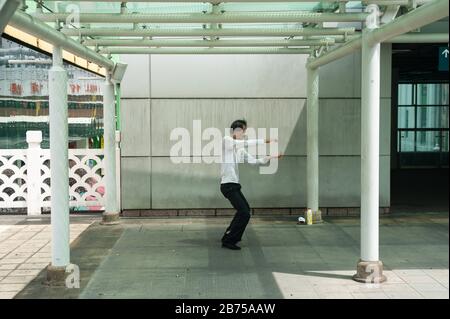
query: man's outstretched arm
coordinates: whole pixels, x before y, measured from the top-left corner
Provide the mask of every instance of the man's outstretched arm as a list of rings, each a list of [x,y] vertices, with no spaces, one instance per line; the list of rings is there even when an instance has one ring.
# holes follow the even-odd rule
[[[224,139],[226,149],[231,149],[234,147],[232,146],[243,147],[251,146],[255,145],[268,143],[277,142],[277,140],[275,139],[252,139],[242,140],[234,139],[230,136],[226,136]]]
[[[257,158],[247,152],[245,148],[243,148],[239,150],[240,154],[239,152],[241,162],[248,163],[252,165],[262,165],[267,163],[272,159],[277,158],[281,158],[283,154],[271,155],[258,158]]]

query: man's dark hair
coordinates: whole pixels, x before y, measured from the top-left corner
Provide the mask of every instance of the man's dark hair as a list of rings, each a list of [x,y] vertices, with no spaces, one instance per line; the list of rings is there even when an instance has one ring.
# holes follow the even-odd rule
[[[234,130],[237,128],[240,128],[244,130],[247,126],[247,124],[246,120],[242,119],[238,120],[235,120],[231,125],[231,129]]]

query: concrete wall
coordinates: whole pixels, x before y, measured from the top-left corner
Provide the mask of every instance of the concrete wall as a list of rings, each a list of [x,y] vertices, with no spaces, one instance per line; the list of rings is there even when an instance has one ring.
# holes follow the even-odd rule
[[[279,164],[278,172],[273,175],[260,175],[257,168],[248,165],[240,167],[241,181],[245,193],[252,207],[304,207],[306,203],[306,74],[305,68],[306,56],[280,55],[231,55],[213,56],[121,55],[121,60],[129,64],[122,86],[121,122],[122,126],[122,209],[227,208],[231,205],[223,198],[219,190],[220,168],[218,164],[173,164],[168,156],[172,143],[169,139],[170,131],[176,127],[184,127],[192,131],[192,120],[202,119],[202,128],[216,127],[223,131],[235,118],[246,118],[250,126],[267,128],[278,127],[279,131],[280,149],[286,156]],[[320,205],[326,207],[359,207],[360,201],[360,54],[355,54],[321,68],[320,76]],[[391,57],[390,46],[383,46],[382,55],[383,66],[382,71],[380,185],[380,206],[389,206],[390,200],[390,61]]]

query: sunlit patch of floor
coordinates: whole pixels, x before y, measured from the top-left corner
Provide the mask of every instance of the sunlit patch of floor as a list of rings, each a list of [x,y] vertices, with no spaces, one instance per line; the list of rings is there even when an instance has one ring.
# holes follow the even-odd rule
[[[395,269],[393,270],[386,270],[382,273],[388,278],[386,282],[381,284],[365,283],[356,282],[351,279],[355,272],[354,270],[316,271],[306,271],[301,274],[279,273],[274,271],[273,276],[284,298],[307,299],[315,298],[340,299],[362,299],[429,298],[435,299],[440,298],[445,299],[449,298],[449,269]]]
[[[19,292],[41,272],[51,261],[51,226],[48,222],[48,217],[46,224],[34,224],[28,219],[25,224],[5,225],[0,225],[0,299],[8,299],[12,298]],[[70,224],[70,242],[72,242],[92,223],[90,222]]]
[[[0,225],[0,234],[3,232],[7,231],[11,226],[12,225]]]

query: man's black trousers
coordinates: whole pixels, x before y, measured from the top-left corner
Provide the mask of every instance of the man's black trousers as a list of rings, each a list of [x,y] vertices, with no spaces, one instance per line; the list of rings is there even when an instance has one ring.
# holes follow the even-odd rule
[[[225,233],[222,239],[222,242],[233,244],[235,244],[240,241],[247,225],[250,219],[250,208],[248,203],[241,191],[241,185],[237,183],[223,183],[220,188],[223,195],[229,200],[232,205],[236,210],[236,213]]]

